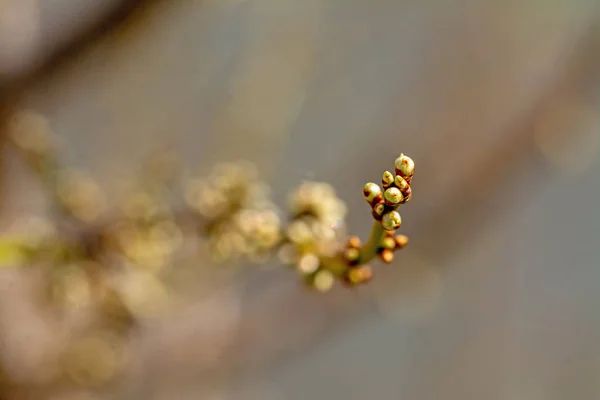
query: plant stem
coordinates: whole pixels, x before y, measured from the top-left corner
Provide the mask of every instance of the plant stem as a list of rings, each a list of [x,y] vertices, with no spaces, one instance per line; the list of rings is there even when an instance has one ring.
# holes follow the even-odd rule
[[[376,257],[378,248],[381,242],[381,240],[384,234],[384,230],[381,223],[378,221],[374,221],[370,235],[367,241],[364,246],[360,249],[360,253],[359,264],[363,265],[369,262]]]
[[[381,243],[381,240],[385,233],[384,229],[379,221],[374,221],[370,235],[366,243],[360,250],[359,260],[357,265],[364,265],[368,263],[377,256],[377,251]],[[330,257],[322,257],[321,262],[328,267],[326,268],[337,276],[344,276],[348,269],[348,265],[342,253],[338,253],[336,256]]]
[[[26,241],[24,239],[11,237],[0,237],[0,267],[14,267],[27,261]]]

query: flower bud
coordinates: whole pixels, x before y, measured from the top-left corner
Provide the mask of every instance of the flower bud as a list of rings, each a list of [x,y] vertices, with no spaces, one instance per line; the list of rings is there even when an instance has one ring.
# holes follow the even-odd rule
[[[385,249],[394,250],[396,247],[396,243],[393,237],[386,237],[382,239],[381,243],[381,247]]]
[[[389,263],[393,261],[394,255],[392,251],[387,249],[381,252],[380,255],[381,260],[386,263]]]
[[[401,223],[401,218],[400,214],[396,211],[392,211],[382,216],[382,225],[385,230],[392,231],[396,230],[400,227]]]
[[[360,256],[360,252],[358,249],[354,248],[349,248],[345,250],[344,255],[345,260],[349,262],[350,264],[354,264],[359,260]]]
[[[405,247],[408,243],[409,240],[407,236],[405,235],[398,235],[394,237],[394,239],[396,246],[397,249],[401,249]]]
[[[409,185],[408,187],[403,193],[404,198],[402,202],[401,202],[402,204],[406,203],[410,201],[412,197],[412,189]]]
[[[401,192],[405,192],[409,187],[409,185],[407,181],[401,176],[400,175],[396,175],[395,180],[395,185],[399,188]]]
[[[414,161],[409,157],[402,154],[395,160],[395,166],[396,174],[401,176],[409,182],[414,173],[414,167],[415,169]]]
[[[371,204],[374,200],[382,195],[382,193],[381,188],[377,184],[370,182],[366,184],[365,185],[363,189],[363,194],[367,202]]]
[[[388,171],[386,171],[383,173],[382,180],[382,184],[385,189],[394,183],[394,177],[392,173]]]
[[[295,221],[290,224],[287,229],[287,236],[292,243],[297,244],[305,244],[309,242],[313,239],[313,233],[308,225],[303,221]]]
[[[378,219],[382,216],[385,210],[385,204],[382,202],[380,202],[373,207],[373,215]]]
[[[390,187],[384,192],[384,196],[385,200],[388,205],[397,205],[401,203],[403,201],[404,197],[399,189],[395,187]]]
[[[321,270],[315,274],[312,284],[315,289],[321,292],[326,292],[330,290],[334,285],[335,279],[333,275],[330,271],[326,270]]]
[[[304,274],[311,274],[317,271],[319,267],[320,263],[319,259],[316,255],[311,253],[307,253],[298,260],[297,269]]]
[[[366,283],[372,279],[373,273],[371,267],[367,265],[363,266],[349,269],[346,278],[351,285],[355,285],[362,284]]]
[[[360,238],[356,236],[353,236],[348,239],[347,245],[349,248],[353,248],[358,249],[361,247],[361,242]]]

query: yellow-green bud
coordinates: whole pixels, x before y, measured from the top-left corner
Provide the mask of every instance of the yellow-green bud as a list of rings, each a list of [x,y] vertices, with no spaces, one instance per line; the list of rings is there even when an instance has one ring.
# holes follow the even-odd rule
[[[394,258],[394,255],[392,251],[388,249],[384,249],[379,255],[380,257],[383,262],[388,263],[392,262]]]
[[[382,216],[382,225],[385,230],[392,231],[396,230],[400,227],[401,223],[401,218],[400,214],[396,211],[392,211]]]
[[[307,253],[298,260],[297,269],[304,274],[310,274],[315,272],[319,269],[320,262],[319,258],[315,255],[311,253]]]
[[[382,192],[381,188],[377,184],[370,182],[366,184],[365,185],[363,189],[363,194],[367,202],[371,203],[373,200],[382,194]]]
[[[382,179],[382,183],[384,187],[388,187],[392,184],[394,183],[394,177],[392,173],[388,171],[385,171],[383,174]]]
[[[352,285],[356,285],[366,283],[372,279],[373,273],[371,267],[366,265],[359,267],[350,269],[347,274],[347,281]]]
[[[357,261],[360,257],[360,252],[358,249],[354,248],[347,248],[344,253],[344,257],[347,261],[352,262]]]
[[[402,154],[395,160],[395,167],[396,173],[406,179],[406,178],[410,179],[413,175],[415,166],[414,161],[409,157]]]
[[[382,239],[381,245],[383,248],[391,250],[395,249],[396,245],[394,238],[390,237],[384,237],[386,238]]]
[[[395,205],[399,204],[403,201],[404,197],[399,189],[395,187],[392,187],[387,189],[384,193],[384,197],[387,204],[391,205]]]
[[[330,271],[326,270],[321,270],[315,274],[313,281],[313,287],[317,290],[321,292],[326,292],[330,290],[334,285],[335,279],[333,275]]]

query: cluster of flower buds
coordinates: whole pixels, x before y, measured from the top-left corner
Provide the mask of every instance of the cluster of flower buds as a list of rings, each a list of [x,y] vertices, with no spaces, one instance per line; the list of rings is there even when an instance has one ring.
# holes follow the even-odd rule
[[[9,131],[13,142],[23,153],[28,164],[40,177],[50,191],[61,211],[83,222],[91,222],[97,219],[105,209],[105,198],[104,193],[90,175],[81,172],[62,168],[56,157],[52,132],[46,119],[41,115],[31,112],[21,112],[15,114],[9,121]]]
[[[175,218],[165,195],[166,184],[161,178],[161,169],[156,168],[152,170],[156,178],[154,181],[143,175],[149,173],[145,170],[137,183],[119,205],[120,212],[117,219],[108,226],[105,239],[111,252],[120,256],[130,266],[140,268],[148,272],[158,272],[169,266],[173,260],[175,252],[179,249],[183,241],[183,233]]]
[[[146,278],[156,275],[172,262],[184,239],[182,223],[191,222],[194,230],[202,227],[208,249],[215,259],[223,261],[243,256],[252,260],[263,260],[274,248],[279,248],[282,261],[292,264],[311,285],[320,291],[328,291],[337,280],[350,287],[369,282],[374,274],[368,262],[377,256],[386,264],[393,260],[395,251],[404,247],[409,240],[405,235],[395,235],[402,222],[398,207],[412,199],[411,182],[415,167],[412,159],[402,154],[395,160],[395,173],[384,171],[380,185],[368,182],[363,189],[363,195],[371,207],[376,222],[370,238],[364,246],[356,236],[342,244],[347,208],[330,184],[306,181],[292,193],[289,200],[291,221],[284,227],[275,206],[269,198],[269,189],[259,179],[257,170],[252,164],[241,162],[218,165],[206,180],[192,179],[185,186],[185,198],[188,208],[183,216],[173,214],[167,197],[172,194],[172,185],[178,180],[180,168],[176,158],[162,152],[145,167],[141,187],[125,200],[118,218],[100,226],[101,232],[96,232],[96,250],[90,250],[89,238],[84,235],[77,241],[67,235],[66,246],[61,245],[52,259],[69,266],[64,275],[69,277],[64,286],[72,286],[69,282],[82,282],[92,275],[87,272],[98,268],[98,263],[113,264],[116,255],[122,270],[136,270],[135,274],[143,273]],[[99,228],[92,225],[104,210],[104,194],[88,175],[61,168],[54,154],[49,140],[47,123],[43,117],[25,114],[13,120],[14,141],[23,151],[33,168],[44,180],[62,211],[89,228]]]
[[[318,182],[304,182],[291,195],[289,201],[289,207],[295,219],[298,219],[307,216],[313,219],[318,224],[330,228],[335,228],[342,224],[345,218],[347,210],[345,203],[336,195],[335,190],[332,186],[326,183]]]
[[[394,252],[403,248],[408,244],[408,237],[404,235],[395,235],[394,232],[386,231],[377,250],[378,255],[381,260],[386,263],[391,263],[394,258]]]
[[[13,245],[14,251],[19,253],[20,262],[29,265],[39,265],[46,279],[43,293],[48,303],[64,312],[89,306],[92,302],[93,279],[99,277],[93,273],[101,270],[96,262],[90,259],[88,251],[91,244],[79,228],[69,224],[63,224],[56,220],[31,217],[23,221],[23,230],[21,238],[19,226],[16,227],[19,238]],[[36,172],[40,175],[52,175],[45,181],[56,203],[65,216],[73,217],[82,226],[95,220],[104,208],[104,198],[100,189],[88,175],[56,166],[50,171],[43,169],[43,165],[34,163]],[[24,153],[29,162],[42,160],[52,155],[51,146],[47,145],[47,130],[34,131],[24,137],[16,135],[14,141]],[[30,122],[39,127],[44,125],[33,115]]]
[[[242,162],[219,165],[207,180],[194,180],[188,183],[186,190],[186,202],[191,209],[205,218],[208,222],[206,231],[209,250],[216,260],[225,260],[243,256],[256,260],[262,260],[267,253],[281,241],[281,221],[274,204],[270,201],[268,187],[258,179],[257,172],[253,165]]]
[[[175,252],[181,245],[183,238],[181,230],[169,215],[159,219],[151,221],[143,221],[124,218],[113,224],[107,233],[107,239],[111,245],[110,249],[123,256],[128,264],[146,269],[150,271],[158,272],[169,265]]]
[[[366,200],[372,208],[372,215],[376,220],[381,222],[383,228],[387,231],[394,232],[399,228],[402,222],[401,217],[397,210],[398,206],[409,201],[412,196],[412,192],[410,184],[414,173],[414,163],[412,159],[402,154],[395,161],[395,175],[388,171],[385,171],[382,177],[382,185],[383,189],[378,185],[374,183],[367,183],[363,189],[363,194]]]
[[[236,212],[231,213],[230,219],[217,221],[211,225],[207,233],[207,243],[210,254],[217,261],[224,261],[241,257],[246,257],[252,261],[259,262],[265,261],[270,250],[280,242],[281,235],[280,218],[274,208],[258,209],[244,208]]]
[[[201,229],[211,255],[222,261],[243,256],[252,260],[263,260],[277,247],[282,261],[291,264],[311,287],[321,292],[329,291],[337,281],[352,287],[368,283],[374,277],[369,262],[377,257],[387,264],[393,260],[395,251],[406,246],[408,237],[395,234],[402,222],[397,208],[412,198],[411,182],[414,172],[414,160],[402,154],[395,161],[395,174],[385,171],[381,184],[367,183],[362,191],[375,219],[369,240],[363,245],[358,237],[352,237],[344,243],[346,206],[329,183],[304,182],[290,196],[291,221],[284,227],[267,188],[259,179],[254,165],[241,162],[219,165],[206,180],[190,180],[185,188],[185,200],[188,206],[182,213],[171,210],[172,189],[180,178],[178,157],[162,152],[143,168],[140,183],[111,218],[100,221],[105,209],[104,193],[91,177],[62,167],[51,144],[48,121],[36,113],[19,113],[9,122],[11,137],[31,167],[45,185],[61,217],[50,223],[26,229],[29,240],[0,242],[0,256],[21,258],[24,264],[39,263],[46,267],[47,289],[53,304],[70,308],[98,309],[103,324],[109,323],[108,332],[98,332],[71,343],[64,355],[64,373],[77,383],[94,385],[108,382],[117,372],[123,353],[124,335],[136,321],[154,316],[166,305],[168,295],[162,273],[175,261],[187,233]],[[94,320],[92,331],[98,327]]]
[[[203,233],[210,253],[218,262],[242,257],[257,261],[265,260],[273,250],[278,249],[281,260],[294,266],[305,282],[317,291],[327,292],[338,282],[345,286],[355,287],[371,281],[374,272],[368,263],[377,257],[387,264],[393,260],[395,251],[407,245],[408,237],[395,234],[402,222],[397,208],[412,198],[411,182],[414,172],[414,161],[402,153],[395,161],[395,174],[386,170],[380,184],[366,183],[363,193],[375,219],[370,237],[364,245],[355,235],[344,242],[347,207],[328,183],[304,182],[289,197],[290,221],[284,227],[276,207],[270,199],[268,187],[260,181],[255,166],[244,162],[220,164],[206,180],[192,179],[185,186],[184,199],[188,207],[178,213],[171,208],[173,188],[181,176],[178,158],[162,152],[145,166],[139,183],[121,205],[120,212],[100,221],[105,209],[104,193],[89,175],[62,168],[49,141],[47,121],[41,116],[24,114],[12,121],[13,140],[23,152],[26,159],[48,188],[54,204],[69,223],[56,220],[51,233],[42,235],[27,245],[27,251],[48,265],[48,289],[54,302],[69,307],[91,306],[99,310],[104,323],[108,322],[112,331],[127,332],[135,321],[153,316],[166,305],[168,297],[163,274],[175,260],[188,232]],[[75,343],[66,353],[66,373],[75,381],[105,382],[114,375],[121,353],[111,340],[93,336]],[[95,351],[106,356],[88,358]]]
[[[346,213],[346,205],[336,194],[334,188],[329,184],[317,182],[305,182],[290,195],[289,206],[292,213],[292,220],[285,231],[285,243],[280,250],[280,257],[283,262],[295,264],[298,271],[306,278],[310,285],[320,291],[328,291],[334,283],[336,273],[332,271],[324,260],[331,258],[335,253],[338,247],[338,242],[343,230]]]
[[[292,215],[292,220],[288,226],[286,233],[287,240],[296,246],[299,253],[305,253],[318,250],[319,245],[328,245],[337,239],[343,226],[346,213],[346,205],[336,194],[334,188],[326,183],[314,182],[305,182],[291,194],[289,204]]]
[[[360,262],[362,245],[360,239],[356,236],[352,236],[347,242],[342,256],[347,266],[343,274],[343,283],[348,286],[354,286],[367,283],[372,279],[373,275],[372,268],[368,265],[361,265]]]
[[[130,281],[122,272],[132,267],[145,267],[144,271],[155,272],[168,262],[180,242],[182,234],[174,220],[169,217],[167,203],[163,204],[144,192],[135,194],[127,198],[117,219],[105,224],[99,221],[106,208],[105,194],[89,174],[65,167],[61,164],[48,120],[40,114],[27,111],[14,113],[9,122],[9,133],[13,143],[21,152],[25,160],[45,186],[60,217],[52,222],[43,220],[45,228],[38,223],[27,228],[27,236],[18,247],[24,263],[37,263],[44,269],[46,280],[45,292],[51,304],[66,312],[93,304],[98,305],[114,314],[134,314],[139,307],[131,302],[124,304],[121,300],[115,301],[122,293],[118,293],[118,286]],[[163,157],[145,169],[155,182],[159,172],[169,165]],[[126,261],[118,265],[125,268],[111,268],[115,261],[113,254]],[[139,300],[142,290],[136,290]],[[66,225],[61,217],[68,217]],[[114,275],[114,279],[109,279],[109,275]]]

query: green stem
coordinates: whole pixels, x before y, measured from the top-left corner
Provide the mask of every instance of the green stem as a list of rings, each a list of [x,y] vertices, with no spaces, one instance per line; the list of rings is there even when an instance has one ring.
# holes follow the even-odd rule
[[[381,243],[381,240],[385,233],[381,224],[379,221],[374,221],[370,235],[366,243],[360,250],[360,255],[358,265],[365,265],[377,256],[377,251]],[[333,257],[326,257],[321,259],[322,263],[327,266],[327,269],[337,276],[342,276],[348,271],[348,265],[341,253]]]
[[[360,249],[360,253],[359,264],[363,265],[369,262],[374,259],[377,255],[377,251],[381,243],[381,240],[385,232],[380,222],[374,220],[372,229],[369,237],[367,241],[364,246]]]
[[[24,239],[12,237],[0,237],[0,267],[13,267],[20,266],[28,261],[29,252],[27,251],[26,242]]]

